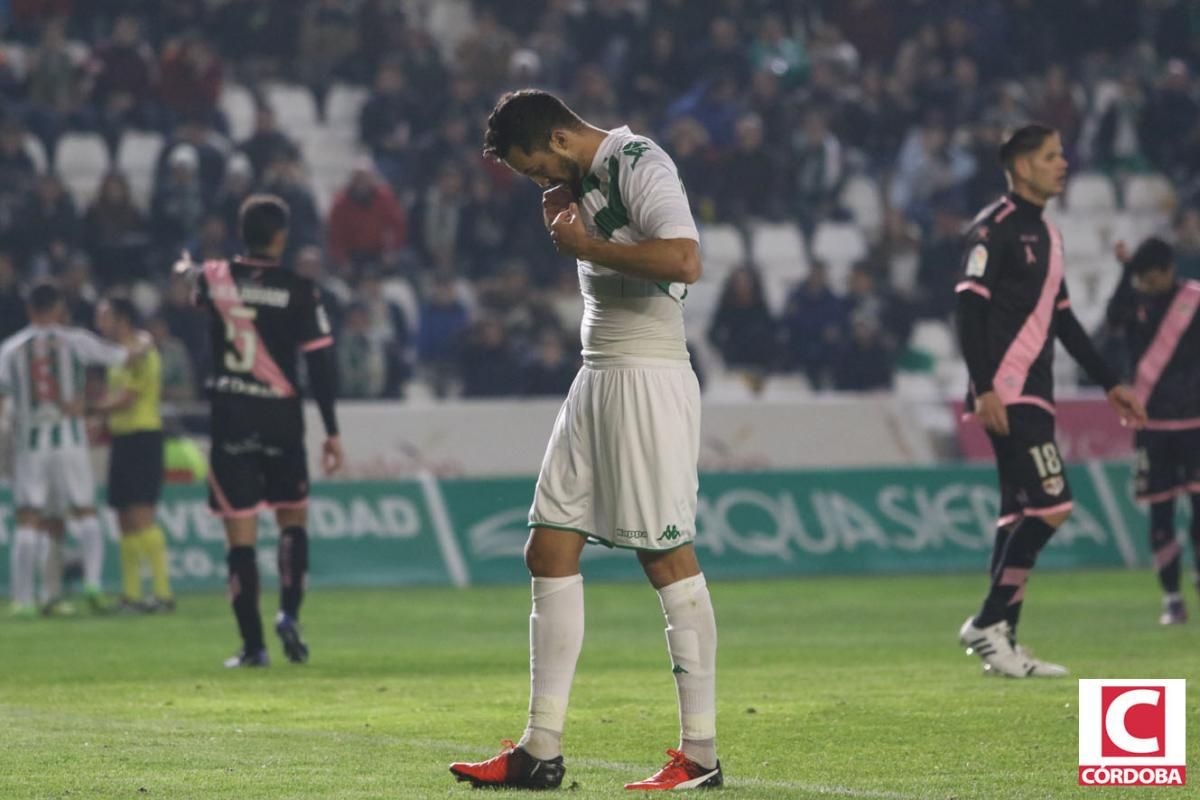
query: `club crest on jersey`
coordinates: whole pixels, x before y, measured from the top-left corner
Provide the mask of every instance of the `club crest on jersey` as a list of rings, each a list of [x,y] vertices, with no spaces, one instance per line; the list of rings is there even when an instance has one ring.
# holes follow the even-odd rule
[[[988,255],[987,248],[981,244],[977,244],[971,251],[968,257],[966,272],[968,277],[983,277],[985,273],[988,260]]]
[[[1048,495],[1057,497],[1062,494],[1065,488],[1065,481],[1062,475],[1057,475],[1046,478],[1041,482],[1044,490]]]

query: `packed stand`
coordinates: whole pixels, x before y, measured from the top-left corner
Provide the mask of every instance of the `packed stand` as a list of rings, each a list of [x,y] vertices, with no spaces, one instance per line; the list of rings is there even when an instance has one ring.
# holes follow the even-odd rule
[[[163,354],[168,396],[184,403],[201,391],[209,357],[205,323],[168,269],[183,248],[199,260],[235,253],[237,208],[251,191],[273,191],[288,200],[294,218],[286,263],[321,286],[336,329],[341,391],[347,397],[562,395],[577,365],[579,304],[573,264],[555,254],[539,219],[537,187],[480,156],[480,133],[495,98],[506,89],[535,85],[560,93],[586,119],[604,127],[625,124],[662,142],[678,163],[702,231],[707,275],[689,298],[687,321],[698,364],[713,381],[731,375],[753,393],[785,375],[812,389],[871,390],[892,388],[898,371],[920,372],[951,312],[964,224],[1005,185],[994,152],[1006,128],[1036,117],[1061,129],[1073,170],[1096,173],[1114,199],[1094,209],[1107,220],[1134,204],[1133,176],[1164,175],[1176,205],[1151,208],[1138,229],[1173,226],[1183,273],[1200,275],[1200,106],[1194,74],[1200,20],[1184,0],[825,0],[809,3],[762,0],[569,1],[209,0],[15,0],[0,7],[5,44],[0,53],[0,335],[22,324],[21,288],[50,275],[64,283],[77,322],[90,326],[97,291],[125,290],[150,317]],[[1098,251],[1085,293],[1102,294],[1120,272]],[[1069,191],[1064,213],[1077,214],[1096,194]],[[1080,241],[1064,220],[1068,251]]]

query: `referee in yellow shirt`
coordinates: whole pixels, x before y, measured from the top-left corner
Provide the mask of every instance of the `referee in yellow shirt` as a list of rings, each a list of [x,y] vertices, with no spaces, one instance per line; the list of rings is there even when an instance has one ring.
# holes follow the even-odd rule
[[[156,522],[156,506],[160,498],[164,473],[164,442],[160,410],[161,362],[157,350],[151,347],[144,358],[123,366],[108,368],[108,390],[97,410],[108,415],[108,427],[112,438],[107,483],[108,504],[116,511],[121,534],[120,549],[123,595],[121,605],[126,611],[173,612],[175,605],[170,585],[166,543],[163,532]],[[139,328],[139,315],[135,306],[126,298],[112,297],[101,301],[97,308],[95,324],[102,335],[127,347],[150,335]],[[147,561],[150,565],[153,582],[153,598],[143,601],[140,567]]]

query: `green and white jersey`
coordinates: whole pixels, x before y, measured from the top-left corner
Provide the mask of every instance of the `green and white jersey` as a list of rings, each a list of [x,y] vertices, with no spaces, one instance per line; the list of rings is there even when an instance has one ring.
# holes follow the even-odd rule
[[[583,179],[580,206],[585,227],[591,235],[625,244],[654,239],[700,239],[676,165],[661,147],[646,137],[634,135],[627,126],[610,131],[596,153],[590,172]],[[610,360],[628,356],[688,360],[681,305],[688,291],[685,283],[655,282],[626,276],[601,264],[578,259],[579,278],[585,305],[581,331],[584,358],[595,361]]]
[[[85,367],[93,365],[114,366],[124,363],[128,354],[125,348],[108,342],[82,329],[59,326],[31,326],[25,328],[0,344],[0,393],[10,399],[14,450],[28,452],[72,446],[87,446],[82,416],[63,411],[79,404],[84,392]]]

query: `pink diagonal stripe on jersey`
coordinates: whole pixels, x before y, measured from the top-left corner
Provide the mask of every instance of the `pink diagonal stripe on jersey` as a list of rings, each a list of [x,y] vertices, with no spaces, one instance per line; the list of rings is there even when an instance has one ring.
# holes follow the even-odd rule
[[[204,271],[209,287],[209,294],[226,324],[232,326],[238,335],[233,337],[232,345],[242,356],[241,344],[244,333],[249,333],[256,341],[254,356],[251,372],[259,380],[271,387],[279,397],[293,397],[297,392],[271,355],[252,320],[231,313],[231,309],[241,305],[237,287],[230,270],[228,262],[221,260],[205,261]]]
[[[1004,586],[1013,586],[1018,587],[1008,604],[1009,606],[1022,602],[1028,577],[1031,570],[1028,568],[1006,567],[1003,572],[999,581],[999,585]]]
[[[1016,210],[1016,204],[1007,196],[1005,196],[1000,199],[1000,204],[1004,206],[996,215],[994,222],[998,223],[1002,221]]]
[[[1177,293],[1161,323],[1155,337],[1138,363],[1134,391],[1144,406],[1147,402],[1163,372],[1173,356],[1183,335],[1194,319],[1200,299],[1200,282],[1186,281]]]
[[[1054,312],[1055,300],[1062,282],[1063,273],[1062,244],[1061,236],[1054,226],[1047,222],[1045,224],[1050,236],[1050,256],[1046,277],[1036,304],[1002,359],[993,381],[994,389],[1005,404],[1011,404],[1020,400],[1030,368],[1045,346]]]

